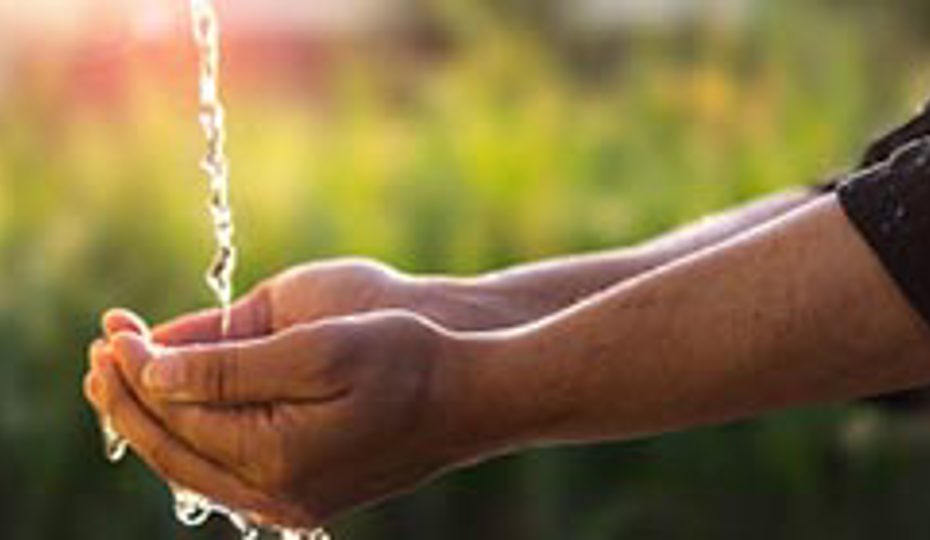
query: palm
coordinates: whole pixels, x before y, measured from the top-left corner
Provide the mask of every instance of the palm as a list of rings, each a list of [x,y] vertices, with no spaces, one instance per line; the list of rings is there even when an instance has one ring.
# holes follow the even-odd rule
[[[230,330],[222,332],[222,311],[216,308],[183,316],[153,329],[153,340],[162,345],[171,346],[257,338],[277,333],[297,325],[310,323],[328,318],[363,313],[380,309],[409,307],[412,302],[412,295],[407,285],[410,281],[386,266],[358,260],[345,260],[299,266],[267,280],[232,305]],[[135,330],[144,326],[127,311],[112,311],[107,327],[109,333],[114,334],[121,330]]]
[[[221,385],[209,377],[222,372],[208,367],[228,355],[191,360],[189,365],[202,368],[187,380],[200,382],[184,406],[170,406],[146,390],[141,378],[145,361],[123,361],[120,367],[141,403],[191,449],[222,466],[224,473],[243,480],[272,504],[264,505],[255,518],[294,526],[315,523],[392,494],[412,488],[439,470],[445,459],[430,441],[430,434],[442,433],[447,418],[427,401],[438,354],[442,332],[426,320],[407,313],[387,312],[309,324],[279,333],[275,338],[220,348],[240,346],[242,364],[236,371],[237,382]],[[196,485],[167,474],[174,481],[231,504],[235,502],[234,494],[208,485]],[[145,324],[124,314],[108,319],[108,330],[134,325],[138,333],[145,334]],[[280,291],[291,285],[306,293],[296,277],[281,280]],[[209,354],[210,348],[187,348],[185,354]],[[133,356],[122,347],[123,360]]]

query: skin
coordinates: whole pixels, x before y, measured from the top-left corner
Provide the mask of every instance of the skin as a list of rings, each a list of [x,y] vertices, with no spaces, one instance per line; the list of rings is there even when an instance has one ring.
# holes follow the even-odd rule
[[[276,330],[270,315],[240,307],[236,313],[235,340],[219,341],[189,319],[155,332],[156,346],[142,337],[144,325],[125,314],[112,314],[106,323],[112,339],[95,345],[85,389],[93,405],[129,439],[134,449],[162,476],[273,523],[310,527],[368,503],[404,492],[451,468],[530,446],[626,439],[680,428],[722,422],[799,404],[848,399],[930,383],[930,335],[845,217],[834,196],[826,196],[783,217],[607,289],[567,309],[520,327],[486,332],[453,331],[411,311],[388,310],[333,317]]]
[[[753,227],[811,201],[815,196],[805,190],[774,195],[713,217],[634,248],[532,264],[476,278],[411,277],[369,260],[342,260],[297,267],[263,282],[234,306],[231,340],[254,340],[288,333],[298,326],[329,321],[324,327],[333,326],[339,316],[368,314],[351,325],[363,327],[384,325],[385,329],[370,333],[388,336],[398,327],[426,326],[433,332],[502,329],[538,320],[606,288]],[[113,310],[104,316],[105,337],[91,346],[92,369],[86,380],[86,395],[102,414],[113,417],[119,431],[132,440],[155,437],[178,407],[166,405],[157,395],[142,390],[141,363],[133,364],[131,351],[149,346],[132,341],[132,333],[158,348],[147,355],[219,342],[220,313],[216,309],[188,315],[149,331],[144,322],[126,310]],[[244,481],[221,471],[215,464],[190,452],[188,470],[212,472],[199,478],[187,477],[181,483],[211,494],[210,475],[226,484],[217,498],[236,508],[263,509],[257,517],[280,523],[289,521],[305,525],[350,506],[376,499],[385,489],[356,493],[352,500],[322,503],[310,516],[304,510],[285,509],[280,497],[264,495],[252,486],[280,483],[267,477],[267,440],[247,452],[241,442],[234,443],[238,451],[230,453],[226,441],[244,432],[241,425],[216,420],[210,422],[223,427],[213,434],[213,441],[191,442],[197,435],[194,430],[165,443],[166,447],[220,455],[239,465],[265,463]],[[381,349],[393,353],[381,363],[391,368],[377,380],[381,394],[390,375],[402,374],[411,380],[396,382],[400,386],[428,386],[433,367],[412,365],[399,370],[397,345]],[[420,460],[429,448],[406,453],[419,458],[404,468],[416,468],[418,473],[397,474],[399,478],[425,478],[459,459],[442,453],[428,462]],[[178,482],[163,461],[164,447],[156,446],[154,450],[135,444],[137,452],[159,473]],[[301,386],[298,401],[325,401],[335,399],[341,390],[331,389],[333,394],[305,396]],[[137,410],[126,424],[108,410]],[[355,330],[337,331],[319,329],[323,334],[330,332],[355,340]],[[396,415],[400,421],[417,413],[409,405]],[[299,454],[310,441],[288,441]],[[123,350],[123,370],[109,370]],[[301,482],[287,467],[281,466],[295,486]],[[410,313],[383,313],[391,309],[410,311],[429,321],[412,317]],[[271,372],[256,374],[255,381],[274,379]],[[294,345],[289,339],[282,350]],[[301,432],[294,426],[287,431]]]
[[[804,190],[776,194],[705,219],[638,246],[607,252],[561,258],[521,266],[477,277],[409,276],[378,262],[361,259],[344,259],[298,266],[265,280],[233,306],[233,323],[229,337],[234,339],[274,333],[298,324],[386,309],[408,310],[423,316],[448,329],[460,331],[492,330],[523,325],[557,312],[616,284],[727,239],[812,201],[816,195]],[[216,341],[222,313],[215,308],[184,316],[155,328],[151,335],[155,343],[171,346]],[[140,326],[128,312],[117,310],[104,317],[104,330],[109,336],[123,329],[134,330]]]
[[[528,446],[623,439],[733,419],[800,404],[852,398],[923,385],[930,379],[928,333],[845,218],[834,197],[800,192],[772,196],[635,248],[533,264],[477,278],[409,277],[377,263],[353,260],[302,266],[268,280],[235,305],[231,335],[219,336],[220,314],[215,310],[188,315],[150,331],[137,316],[119,309],[104,316],[105,337],[92,345],[84,390],[91,404],[129,440],[136,452],[161,476],[270,523],[310,527],[365,504],[406,491],[451,468]],[[870,145],[862,165],[883,162],[899,145],[926,132],[926,111]]]
[[[458,387],[481,384],[483,397],[517,395],[519,399],[506,398],[518,445],[626,438],[735,419],[796,405],[844,400],[926,384],[930,378],[930,334],[845,216],[833,195],[753,231],[611,290],[527,329],[479,338],[474,346],[491,352],[475,354]],[[476,418],[503,405],[483,400]]]
[[[442,291],[460,292],[464,297],[478,295],[473,304],[483,306],[500,306],[497,318],[478,317],[479,322],[461,326],[420,310],[415,310],[450,328],[460,330],[480,330],[525,324],[557,312],[606,289],[678,259],[716,244],[780,216],[815,199],[816,195],[807,190],[798,190],[773,195],[707,218],[695,224],[689,225],[638,246],[609,252],[570,257],[522,266],[473,279],[457,280],[427,280],[427,286],[433,283]]]

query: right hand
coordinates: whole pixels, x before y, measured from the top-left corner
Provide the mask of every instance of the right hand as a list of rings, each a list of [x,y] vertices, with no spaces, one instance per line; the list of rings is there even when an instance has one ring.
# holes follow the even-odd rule
[[[296,266],[262,282],[232,306],[231,328],[225,337],[221,331],[222,310],[215,308],[183,316],[155,328],[151,335],[156,344],[174,346],[215,342],[222,339],[239,340],[271,335],[300,324],[312,323],[330,318],[390,309],[406,310],[422,316],[450,330],[489,330],[509,325],[515,321],[514,308],[504,299],[464,280],[408,276],[381,263],[360,259],[342,259]],[[104,318],[104,325],[108,334],[136,328],[131,316],[122,310],[113,310]]]

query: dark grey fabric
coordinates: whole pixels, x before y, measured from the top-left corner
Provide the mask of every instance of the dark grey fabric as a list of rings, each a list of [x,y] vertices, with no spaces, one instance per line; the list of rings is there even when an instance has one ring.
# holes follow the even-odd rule
[[[909,143],[921,138],[930,136],[930,102],[927,102],[917,115],[903,124],[882,135],[871,142],[861,157],[858,165],[858,169],[867,169],[888,160],[896,151]],[[846,176],[840,176],[816,183],[813,187],[814,191],[820,193],[833,193],[843,180]]]
[[[923,138],[911,142],[900,148],[887,160],[853,175],[843,181],[837,189],[839,199],[848,217],[877,255],[890,275],[915,309],[930,325],[930,138]]]

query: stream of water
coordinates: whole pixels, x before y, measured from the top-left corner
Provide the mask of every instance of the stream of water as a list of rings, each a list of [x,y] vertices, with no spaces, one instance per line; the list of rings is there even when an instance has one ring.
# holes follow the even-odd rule
[[[206,282],[214,293],[223,311],[222,328],[224,335],[228,333],[230,322],[230,305],[233,295],[233,274],[235,270],[237,253],[234,243],[234,229],[229,190],[229,162],[225,152],[226,140],[225,109],[222,102],[219,87],[220,57],[221,53],[219,20],[212,0],[191,0],[191,15],[193,34],[198,51],[199,65],[199,119],[206,141],[206,152],[201,162],[201,167],[209,182],[209,205],[216,245],[216,254],[206,274]]]
[[[217,250],[205,276],[206,282],[214,294],[222,310],[222,334],[228,335],[231,323],[230,306],[233,296],[233,277],[237,260],[237,252],[234,242],[234,227],[230,201],[229,178],[229,163],[226,153],[226,131],[225,112],[220,93],[220,71],[221,49],[219,20],[213,0],[190,0],[192,29],[199,60],[199,121],[206,140],[206,152],[200,164],[209,182],[209,207]],[[223,515],[239,530],[244,540],[258,540],[263,531],[239,512],[216,503],[201,495],[177,486],[172,486],[175,516],[180,523],[192,527],[202,525],[214,514]],[[127,452],[127,441],[114,430],[108,417],[101,421],[106,457],[112,462],[119,462]],[[276,527],[271,530],[279,533],[281,540],[329,540],[328,535],[321,529],[309,531]]]

